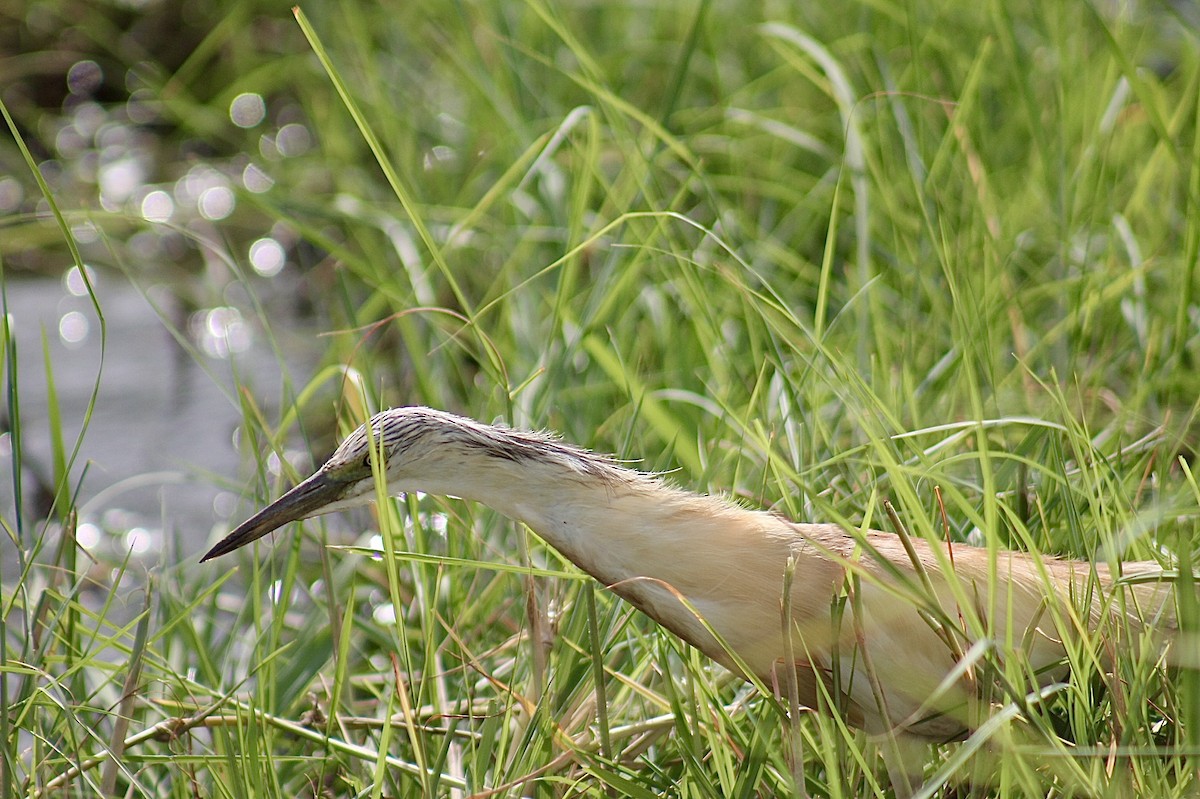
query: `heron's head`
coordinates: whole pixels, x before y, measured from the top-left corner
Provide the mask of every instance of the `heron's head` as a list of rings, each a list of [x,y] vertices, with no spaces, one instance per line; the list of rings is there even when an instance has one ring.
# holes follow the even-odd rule
[[[375,464],[382,455],[381,469],[390,494],[421,489],[425,480],[437,475],[450,474],[474,441],[494,429],[445,412],[422,407],[403,407],[380,412],[349,435],[324,465],[277,500],[237,527],[201,558],[202,562],[237,549],[293,521],[365,504],[376,497]]]

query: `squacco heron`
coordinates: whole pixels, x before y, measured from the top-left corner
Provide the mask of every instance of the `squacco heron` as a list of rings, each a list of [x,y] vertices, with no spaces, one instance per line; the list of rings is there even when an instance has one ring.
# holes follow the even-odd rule
[[[203,561],[228,553],[293,521],[367,503],[377,496],[371,463],[380,454],[389,493],[422,492],[473,499],[523,523],[579,567],[672,632],[735,672],[754,674],[764,685],[793,694],[807,708],[830,707],[829,697],[850,724],[873,734],[940,742],[961,738],[987,714],[978,678],[962,655],[979,641],[1021,649],[1039,680],[1047,683],[1064,676],[1065,641],[1114,622],[1167,643],[1176,622],[1170,583],[1127,583],[1101,565],[1004,552],[989,564],[989,551],[960,544],[935,545],[880,532],[850,533],[835,525],[796,523],[714,497],[687,492],[546,434],[491,426],[422,406],[385,410],[354,431],[319,470],[241,525],[205,555]],[[1157,564],[1125,564],[1126,575],[1158,571]]]

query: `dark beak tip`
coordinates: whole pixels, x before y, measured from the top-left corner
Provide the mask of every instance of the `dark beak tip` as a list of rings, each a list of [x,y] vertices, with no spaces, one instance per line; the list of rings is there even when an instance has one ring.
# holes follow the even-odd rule
[[[201,563],[214,559],[240,548],[290,523],[324,512],[324,507],[337,500],[344,489],[345,482],[331,479],[322,471],[318,471],[234,529],[199,559]]]
[[[200,564],[236,550],[239,546],[231,541],[232,536],[228,536],[209,549],[199,560]]]
[[[202,563],[230,553],[256,540],[277,528],[254,524],[260,517],[256,516],[234,529],[227,535],[213,546],[198,561]]]

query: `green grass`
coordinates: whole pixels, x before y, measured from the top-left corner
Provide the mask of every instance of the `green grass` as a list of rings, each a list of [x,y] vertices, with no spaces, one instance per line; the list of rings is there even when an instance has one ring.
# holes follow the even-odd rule
[[[277,342],[266,282],[245,267],[245,245],[276,225],[310,246],[277,281],[311,302],[323,352],[317,371],[239,392],[247,473],[238,514],[248,514],[291,484],[266,472],[266,456],[303,443],[319,458],[371,409],[412,403],[561,432],[567,439],[790,517],[893,530],[885,499],[911,534],[1104,561],[1160,558],[1191,579],[1200,497],[1195,477],[1200,307],[1195,299],[1200,242],[1200,53],[1195,32],[1164,8],[1109,11],[1083,3],[767,4],[528,3],[307,6],[299,27],[279,8],[213,3],[205,37],[181,64],[143,69],[175,143],[191,138],[262,162],[276,182],[265,194],[242,193],[237,217],[181,236],[208,239],[229,271],[197,270],[182,281],[199,295],[222,296],[234,284],[260,331]],[[516,524],[467,502],[415,496],[353,519],[395,557],[336,547],[321,520],[216,564],[162,563],[149,575],[91,561],[72,544],[74,497],[85,470],[54,411],[56,503],[52,522],[18,514],[2,520],[23,571],[1,594],[3,796],[451,796],[775,796],[798,791],[839,798],[889,794],[878,746],[828,712],[797,714],[735,679],[610,595]],[[1199,787],[1200,671],[1156,669],[1152,652],[1119,652],[1111,674],[1092,661],[1105,642],[1097,636],[1071,643],[1072,680],[1035,702],[1000,692],[995,715],[969,742],[930,749],[925,776],[959,796],[1193,796]],[[87,259],[150,286],[167,267],[139,261],[128,237],[155,226],[50,184],[45,198],[62,222],[26,213],[0,220],[0,259],[73,247],[72,226],[88,219],[106,234],[104,254]],[[288,159],[261,159],[257,138],[282,118],[308,124],[315,147]],[[12,331],[3,330],[15,481],[24,455],[16,385],[53,375],[17,374]],[[277,115],[255,132],[228,123],[228,102],[245,90],[264,94]],[[991,651],[978,662],[1021,692],[1034,690],[1019,654]],[[92,48],[127,66],[136,60],[91,25]],[[4,162],[42,198],[11,141]],[[24,137],[38,134],[32,109],[13,108]],[[1200,629],[1195,602],[1183,602],[1185,628]]]

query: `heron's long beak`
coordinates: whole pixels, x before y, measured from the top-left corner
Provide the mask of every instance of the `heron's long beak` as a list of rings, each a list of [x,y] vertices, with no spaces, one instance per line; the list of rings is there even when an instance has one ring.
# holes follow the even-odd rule
[[[231,552],[279,528],[288,523],[320,514],[325,508],[341,499],[347,488],[347,482],[329,477],[322,469],[298,484],[277,500],[234,529],[229,535],[218,543],[199,560],[203,562]]]

